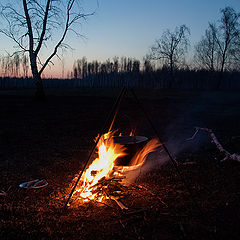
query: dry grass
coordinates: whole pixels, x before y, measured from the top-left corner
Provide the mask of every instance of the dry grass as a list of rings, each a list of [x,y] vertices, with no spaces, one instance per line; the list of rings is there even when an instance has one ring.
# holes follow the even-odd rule
[[[0,147],[1,168],[0,177],[0,190],[7,191],[7,196],[0,196],[0,239],[213,239],[237,239],[239,232],[239,183],[240,177],[239,173],[240,167],[238,163],[232,162],[219,163],[222,157],[208,139],[200,135],[202,148],[196,148],[200,143],[193,142],[194,147],[190,145],[175,154],[180,164],[187,161],[196,162],[196,164],[179,166],[185,177],[187,183],[192,190],[194,196],[190,195],[179,176],[170,163],[141,175],[136,182],[145,188],[134,191],[122,200],[131,210],[125,213],[120,210],[113,202],[109,203],[113,208],[95,203],[90,203],[82,205],[73,204],[66,211],[62,211],[63,201],[56,199],[59,194],[59,189],[69,185],[73,177],[82,166],[89,153],[94,139],[103,123],[107,112],[111,109],[112,98],[119,90],[94,89],[94,90],[85,89],[63,92],[50,92],[46,103],[36,103],[28,96],[19,91],[1,92]],[[178,140],[172,149],[172,139],[183,140],[192,134],[194,126],[199,125],[213,129],[221,141],[228,150],[233,152],[239,150],[239,139],[230,137],[238,135],[240,131],[238,106],[240,102],[240,98],[236,92],[188,92],[153,90],[143,91],[139,89],[138,94],[151,115],[163,138],[173,152],[178,145]],[[115,127],[127,131],[135,126],[138,134],[152,137],[153,133],[142,114],[137,108],[132,98],[128,95],[123,104]],[[19,188],[19,183],[42,177],[48,181],[49,185],[43,189],[29,190]],[[193,198],[201,208],[201,213],[195,206]],[[168,209],[162,202],[167,203]]]

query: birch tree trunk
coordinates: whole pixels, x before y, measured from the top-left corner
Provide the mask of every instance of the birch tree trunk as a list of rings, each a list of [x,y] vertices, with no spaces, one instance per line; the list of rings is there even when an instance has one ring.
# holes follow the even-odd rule
[[[79,0],[46,0],[42,1],[30,0],[20,0],[22,9],[16,0],[11,3],[5,3],[4,5],[0,4],[0,14],[6,21],[2,24],[7,27],[0,28],[0,32],[12,40],[13,40],[16,45],[17,51],[12,55],[19,53],[28,54],[31,67],[31,71],[35,82],[36,90],[36,98],[41,99],[45,98],[43,83],[41,77],[43,72],[49,64],[53,64],[53,58],[58,55],[58,51],[61,47],[66,48],[71,47],[64,42],[64,41],[68,31],[70,30],[80,38],[79,27],[75,24],[80,24],[82,19],[86,19],[86,17],[94,14],[95,13],[84,14],[79,6]],[[40,53],[51,42],[53,43],[51,50],[47,50],[49,55],[44,59]]]

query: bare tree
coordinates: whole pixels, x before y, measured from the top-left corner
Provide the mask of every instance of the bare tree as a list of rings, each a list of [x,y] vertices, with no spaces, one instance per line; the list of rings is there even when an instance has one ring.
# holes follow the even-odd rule
[[[8,54],[7,56],[3,57],[2,62],[2,68],[4,71],[4,76],[7,77],[14,77],[14,59]]]
[[[135,73],[139,73],[140,71],[140,61],[136,59],[134,59],[133,62],[133,67],[132,71]]]
[[[210,71],[214,71],[219,69],[219,60],[218,47],[215,36],[216,36],[216,28],[214,24],[209,24],[209,26],[201,40],[195,45],[195,51],[194,58],[197,65],[201,68],[206,69]]]
[[[173,70],[178,67],[178,66],[181,62],[183,60],[184,56],[188,49],[189,44],[189,40],[188,38],[190,34],[190,32],[189,28],[184,25],[179,26],[175,28],[175,29],[172,33],[169,29],[165,31],[164,31],[161,37],[155,41],[155,44],[151,47],[151,51],[150,55],[151,59],[156,60],[161,60],[163,64],[165,64],[169,66],[171,75],[173,75]]]
[[[225,69],[227,65],[231,65],[232,63],[232,58],[235,52],[238,50],[236,45],[235,44],[238,40],[240,36],[240,22],[239,24],[240,13],[236,13],[234,9],[230,7],[225,7],[227,8],[221,9],[222,16],[220,22],[220,24],[215,32],[216,32],[215,36],[217,44],[218,44],[218,50],[221,63],[220,70],[221,74]]]
[[[23,74],[24,77],[28,77],[29,64],[29,60],[27,56],[24,54],[22,58],[22,62],[21,60],[22,64]]]
[[[83,14],[79,5],[80,0],[23,0],[19,1],[11,1],[6,1],[7,3],[1,6],[1,15],[7,26],[7,28],[1,28],[0,32],[11,38],[19,50],[14,53],[20,53],[28,52],[30,61],[32,75],[36,84],[36,96],[40,98],[45,96],[41,76],[46,67],[51,63],[54,57],[58,55],[59,48],[66,48],[71,47],[63,43],[68,32],[72,31],[79,36],[81,36],[74,26],[83,19],[92,14]],[[49,55],[43,60],[40,53],[43,48],[49,46],[49,42],[53,42],[54,48],[50,51],[48,48]]]
[[[216,88],[219,88],[221,83],[223,72],[226,70],[236,69],[240,62],[240,53],[239,49],[240,45],[240,25],[239,21],[240,17],[240,13],[236,13],[234,9],[230,7],[225,8],[220,10],[222,15],[220,20],[215,24],[209,22],[209,26],[200,42],[195,46],[195,58],[200,66],[212,71],[218,70],[220,72]]]
[[[113,66],[113,67],[115,74],[117,74],[119,70],[119,57],[115,56],[113,59],[113,63],[114,61]]]
[[[82,78],[82,60],[80,59],[78,59],[76,63],[77,64],[76,69],[78,70],[76,70],[74,75],[76,75],[75,77],[78,78]],[[77,72],[77,75],[76,74]]]
[[[73,74],[75,79],[79,78],[78,77],[78,70],[76,66],[74,64],[73,69]]]
[[[232,52],[233,64],[233,69],[239,71],[240,71],[240,36],[239,38],[235,40],[235,44],[234,44],[236,48],[235,49],[233,53]]]
[[[224,70],[234,68],[240,63],[240,53],[239,49],[240,45],[240,22],[239,24],[240,14],[236,13],[234,9],[230,7],[227,7],[221,10],[222,17],[218,22],[218,24],[209,23],[209,26],[201,40],[201,41],[196,44],[195,49],[195,58],[199,65],[202,67],[212,71],[219,70],[220,72],[220,76],[219,80],[221,80],[221,76]]]
[[[153,71],[153,66],[148,55],[147,56],[143,58],[144,64],[143,63],[144,67],[143,65],[143,70],[145,73],[149,73]]]
[[[13,59],[14,67],[14,73],[15,77],[18,77],[20,72],[20,64],[21,60],[19,54],[15,54]]]
[[[84,80],[87,76],[88,74],[87,70],[88,70],[87,64],[88,66],[87,58],[85,56],[81,59],[82,65],[82,77]]]

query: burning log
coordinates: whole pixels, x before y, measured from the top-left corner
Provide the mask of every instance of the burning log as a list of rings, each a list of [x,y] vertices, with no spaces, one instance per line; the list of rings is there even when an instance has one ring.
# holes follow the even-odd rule
[[[205,128],[196,127],[196,130],[194,134],[191,138],[185,139],[188,140],[193,140],[199,131],[200,130],[204,131],[208,133],[212,139],[212,141],[216,146],[219,150],[221,152],[225,155],[225,157],[222,161],[221,159],[221,162],[228,160],[231,160],[240,162],[240,155],[239,155],[235,153],[232,154],[230,153],[226,150],[225,150],[218,140],[217,138],[211,129]]]
[[[103,199],[107,200],[108,199],[116,201],[118,199],[127,195],[127,188],[121,184],[122,180],[126,177],[124,176],[120,176],[116,175],[118,176],[104,177],[100,178],[97,183],[88,187],[87,188],[87,192],[91,193],[86,195],[84,191],[86,191],[85,187],[82,182],[78,183],[80,184],[79,190],[75,192],[74,197],[76,199],[84,200],[82,201],[84,202],[89,201],[102,202]],[[74,184],[74,182],[71,183]]]

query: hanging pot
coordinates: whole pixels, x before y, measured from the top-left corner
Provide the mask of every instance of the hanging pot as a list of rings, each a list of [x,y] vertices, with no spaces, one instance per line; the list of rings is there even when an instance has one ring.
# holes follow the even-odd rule
[[[118,157],[115,161],[115,165],[118,166],[127,166],[130,164],[131,160],[137,152],[141,150],[144,147],[148,140],[148,138],[143,136],[114,136],[113,139],[115,144],[118,144],[125,148],[125,151],[126,155],[121,157]]]

